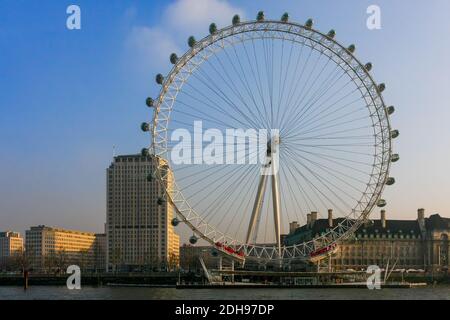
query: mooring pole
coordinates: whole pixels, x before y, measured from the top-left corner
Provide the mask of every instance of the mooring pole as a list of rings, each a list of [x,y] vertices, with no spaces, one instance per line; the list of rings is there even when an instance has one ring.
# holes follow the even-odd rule
[[[28,284],[29,272],[26,270],[24,270],[23,275],[24,286],[24,290],[27,290],[28,288]]]

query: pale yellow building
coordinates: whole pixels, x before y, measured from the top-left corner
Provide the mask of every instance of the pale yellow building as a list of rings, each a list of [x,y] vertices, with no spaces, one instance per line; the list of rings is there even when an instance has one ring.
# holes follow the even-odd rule
[[[83,270],[95,270],[104,269],[104,265],[99,265],[99,256],[105,256],[100,252],[105,245],[100,242],[105,242],[105,237],[100,234],[50,227],[41,225],[32,227],[26,231],[26,244],[25,246],[31,269],[50,272],[65,270],[68,265],[77,265]]]
[[[164,189],[156,178],[149,175],[155,171],[156,161],[163,161],[152,156],[134,155],[121,155],[115,157],[113,162],[107,170],[107,218],[106,222],[107,244],[107,271],[139,271],[149,269],[163,269],[178,266],[179,256],[179,238],[170,222],[174,216],[174,209],[164,197]],[[172,176],[169,172],[168,187],[172,182]]]
[[[10,231],[0,232],[0,268],[9,264],[10,260],[14,258],[17,255],[22,253],[23,249],[23,239],[20,234],[21,233]]]

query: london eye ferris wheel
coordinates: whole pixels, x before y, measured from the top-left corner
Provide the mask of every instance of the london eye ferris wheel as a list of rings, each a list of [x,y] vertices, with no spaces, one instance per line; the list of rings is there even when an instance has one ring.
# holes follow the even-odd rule
[[[355,56],[355,45],[344,46],[335,40],[335,30],[325,33],[315,30],[311,18],[303,25],[291,22],[287,13],[278,20],[267,20],[263,12],[259,12],[255,21],[241,21],[239,16],[234,16],[230,26],[220,29],[213,23],[209,26],[209,35],[198,41],[193,37],[188,38],[189,48],[181,57],[174,53],[169,57],[173,67],[166,76],[157,75],[156,82],[162,86],[158,97],[147,99],[147,105],[153,109],[153,121],[142,124],[142,130],[152,133],[151,145],[142,151],[163,159],[151,175],[166,187],[160,201],[167,201],[174,207],[177,217],[171,221],[174,226],[184,222],[192,231],[191,244],[202,239],[223,253],[239,260],[254,259],[267,261],[297,259],[309,261],[323,258],[334,250],[337,242],[350,236],[367,218],[374,207],[387,205],[381,197],[384,187],[396,181],[389,174],[390,165],[400,157],[392,152],[392,141],[399,133],[391,128],[389,118],[395,107],[385,105],[382,95],[385,85],[376,83],[370,73],[373,64],[360,62]],[[266,144],[255,150],[235,140],[236,151],[240,146],[248,157],[253,153],[258,153],[263,161],[257,164],[195,161],[197,157],[202,157],[206,145],[220,146],[228,138],[226,129],[267,129]],[[194,135],[198,122],[204,131],[223,132],[224,138],[201,142],[190,151],[192,163],[179,163],[170,155],[181,141],[173,141],[173,133],[179,128]],[[288,233],[288,222],[297,221],[300,225],[306,224],[310,213],[320,216],[326,214],[332,209],[335,223],[319,234],[312,234],[293,243],[283,242],[282,235]],[[215,150],[214,157],[225,157],[226,147]],[[249,136],[247,142],[255,137]]]

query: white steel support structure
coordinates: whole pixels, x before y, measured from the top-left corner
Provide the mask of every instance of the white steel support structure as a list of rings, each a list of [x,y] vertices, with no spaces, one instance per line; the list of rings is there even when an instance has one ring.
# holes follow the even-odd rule
[[[251,217],[248,228],[246,239],[246,243],[248,244],[251,236],[253,233],[253,244],[257,243],[256,242],[259,222],[261,214],[261,210],[266,188],[268,176],[269,174],[271,176],[273,207],[273,212],[276,244],[278,249],[278,256],[281,257],[281,242],[280,233],[281,235],[280,226],[281,225],[280,218],[280,197],[278,179],[278,151],[280,140],[278,135],[274,135],[267,145],[267,158],[266,163],[262,169]]]

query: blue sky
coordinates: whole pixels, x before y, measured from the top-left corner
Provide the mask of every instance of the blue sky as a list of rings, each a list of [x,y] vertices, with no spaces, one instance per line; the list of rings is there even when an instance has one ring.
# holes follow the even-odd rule
[[[384,196],[388,202],[388,217],[415,219],[417,207],[425,207],[428,213],[438,212],[450,217],[449,193],[450,127],[447,122],[450,117],[450,18],[450,3],[445,0],[423,1],[392,0],[350,1],[230,1],[208,0],[146,1],[42,1],[0,0],[0,229],[26,230],[30,225],[43,224],[93,231],[102,231],[105,218],[105,170],[112,158],[112,146],[116,145],[118,153],[134,153],[148,143],[148,138],[140,132],[139,123],[152,117],[144,103],[146,96],[156,96],[158,88],[154,81],[154,74],[167,72],[170,66],[168,58],[171,51],[181,54],[187,49],[186,40],[191,33],[200,38],[207,33],[209,23],[214,21],[223,26],[229,22],[234,11],[252,20],[258,10],[264,10],[267,17],[279,18],[283,12],[288,11],[293,21],[303,22],[310,17],[314,18],[316,28],[323,31],[336,28],[338,41],[345,44],[356,43],[357,58],[374,63],[373,75],[377,81],[386,83],[385,101],[397,106],[392,125],[402,133],[394,145],[402,160],[391,169],[397,181],[396,185],[387,189]],[[82,29],[69,31],[66,27],[66,7],[71,4],[80,5],[82,17]],[[366,29],[366,8],[372,4],[380,5],[382,30]]]

